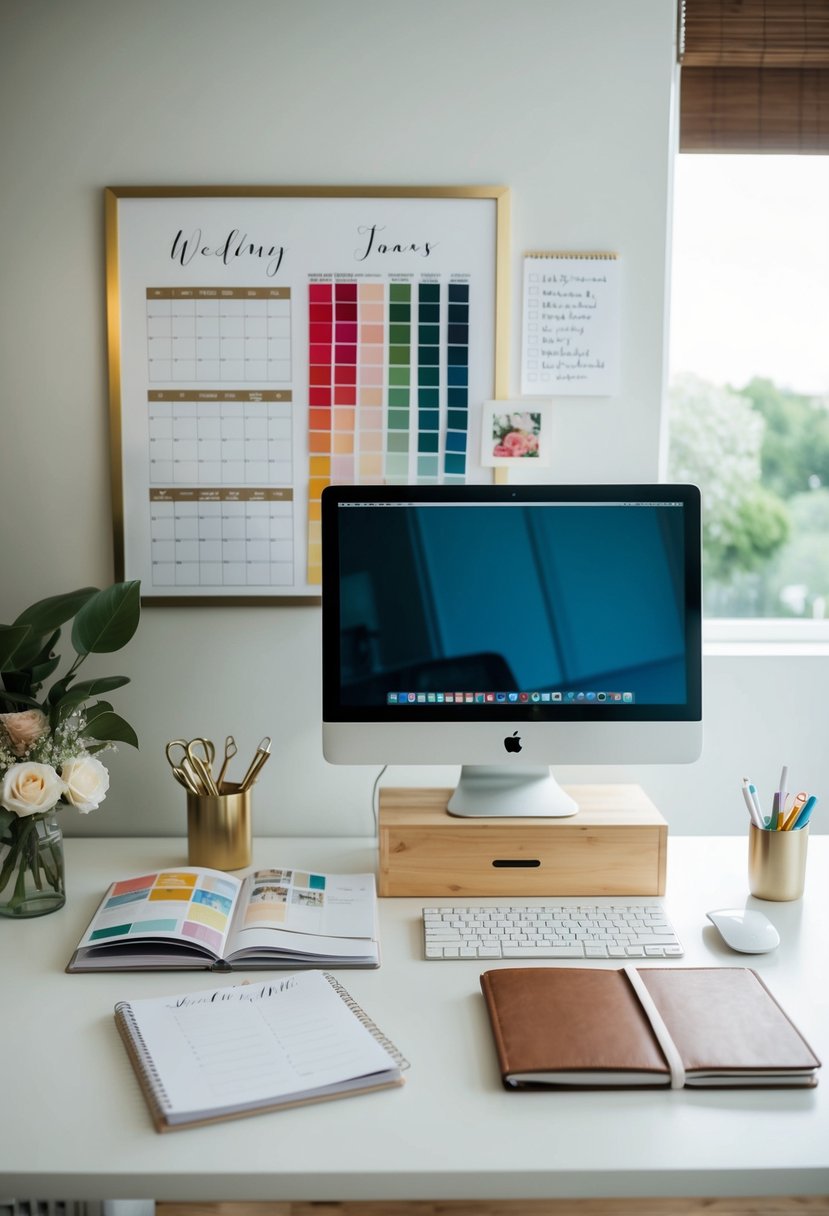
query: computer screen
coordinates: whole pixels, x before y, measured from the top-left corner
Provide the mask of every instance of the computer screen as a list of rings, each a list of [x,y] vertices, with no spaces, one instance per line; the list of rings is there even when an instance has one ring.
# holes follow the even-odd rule
[[[700,502],[695,486],[663,485],[546,486],[542,485],[330,487],[323,494],[323,735],[325,756],[335,762],[494,766],[504,774],[554,764],[657,763],[695,759],[701,744]]]

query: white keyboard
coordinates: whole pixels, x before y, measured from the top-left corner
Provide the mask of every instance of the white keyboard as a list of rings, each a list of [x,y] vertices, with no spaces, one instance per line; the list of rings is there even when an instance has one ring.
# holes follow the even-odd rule
[[[582,959],[679,958],[685,952],[661,906],[657,904],[511,905],[424,907],[422,914],[424,933],[424,952],[426,960],[447,959]]]

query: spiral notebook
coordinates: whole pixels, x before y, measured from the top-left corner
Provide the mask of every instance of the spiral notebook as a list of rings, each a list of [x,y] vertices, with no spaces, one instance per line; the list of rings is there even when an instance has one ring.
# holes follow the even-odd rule
[[[168,997],[119,1002],[114,1017],[149,1107],[156,1130],[162,1132],[400,1085],[408,1063],[334,977],[319,970],[252,984],[244,984]]]
[[[550,396],[612,396],[619,391],[619,264],[616,253],[588,252],[576,253],[550,251],[529,253],[524,257],[521,395]]]

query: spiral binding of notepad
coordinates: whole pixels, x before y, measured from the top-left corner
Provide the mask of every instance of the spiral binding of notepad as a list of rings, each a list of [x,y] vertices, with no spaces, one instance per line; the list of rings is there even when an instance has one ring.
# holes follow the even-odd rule
[[[361,1023],[384,1048],[395,1061],[402,1072],[410,1067],[410,1063],[388,1037],[384,1035],[377,1026],[350,994],[339,982],[334,976],[327,972],[323,972],[324,976],[347,1006]]]
[[[523,255],[527,258],[543,259],[601,260],[617,260],[618,256],[615,252],[602,252],[598,251],[580,252],[554,251],[534,251]]]
[[[158,1113],[171,1109],[171,1104],[165,1087],[155,1066],[128,1002],[120,1002],[115,1005],[116,1023],[137,1070],[141,1086]]]

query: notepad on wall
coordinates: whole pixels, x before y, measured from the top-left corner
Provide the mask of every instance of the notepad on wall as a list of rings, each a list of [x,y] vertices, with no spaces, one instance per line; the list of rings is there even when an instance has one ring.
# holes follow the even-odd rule
[[[619,389],[619,263],[615,253],[588,253],[538,252],[524,257],[521,395],[552,396],[614,396]]]
[[[115,1010],[115,1020],[148,1103],[156,1130],[161,1132],[399,1085],[407,1062],[334,977],[318,970],[250,985],[246,984],[176,996],[119,1002]]]
[[[747,968],[641,968],[631,966],[619,969],[579,968],[514,968],[485,972],[480,979],[490,1018],[503,1084],[509,1089],[673,1088],[698,1087],[814,1087],[820,1061],[754,970]]]

